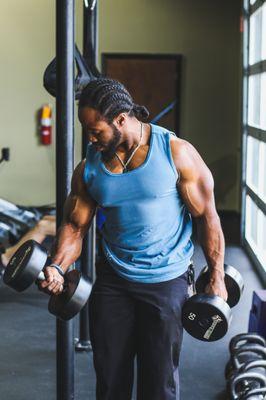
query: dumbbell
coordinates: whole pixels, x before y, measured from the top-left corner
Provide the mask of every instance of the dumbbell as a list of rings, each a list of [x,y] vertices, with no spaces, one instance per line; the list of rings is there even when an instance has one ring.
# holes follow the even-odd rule
[[[231,357],[225,368],[225,375],[226,379],[230,379],[234,375],[240,370],[241,370],[243,366],[253,361],[263,360],[266,359],[266,347],[260,345],[255,343],[246,344],[236,349],[231,355]]]
[[[266,392],[266,377],[260,373],[254,372],[246,372],[239,374],[232,379],[230,383],[230,400],[242,400],[246,399],[253,400],[262,400],[264,395]],[[255,382],[257,382],[258,388],[254,389],[248,389],[248,385]],[[245,385],[245,389],[241,388]]]
[[[232,317],[231,307],[235,306],[238,302],[242,294],[244,287],[243,279],[240,273],[232,266],[226,264],[224,265],[225,277],[225,283],[228,294],[228,299],[226,303],[221,297],[204,293],[210,278],[210,272],[207,265],[201,272],[196,282],[196,290],[197,294],[189,298],[184,304],[182,310],[182,320],[185,330],[192,336],[200,340],[209,342],[219,340],[227,333]]]
[[[46,249],[37,242],[33,240],[29,240],[22,244],[12,257],[6,267],[3,278],[5,284],[19,292],[25,291],[28,287],[36,281],[42,281],[46,279],[43,271],[49,264],[47,263],[48,255]],[[88,300],[91,290],[91,285],[90,281],[76,270],[73,270],[64,275],[65,280],[63,292],[59,295],[51,295],[48,306],[48,311],[63,320],[68,320],[72,318],[81,310]]]

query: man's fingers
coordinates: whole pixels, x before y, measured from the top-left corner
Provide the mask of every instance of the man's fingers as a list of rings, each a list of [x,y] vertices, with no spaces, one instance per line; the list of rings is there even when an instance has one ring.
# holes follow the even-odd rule
[[[53,289],[57,286],[57,282],[55,281],[54,281],[53,282],[49,284],[48,289],[49,291],[53,291]]]
[[[54,295],[55,294],[57,295],[61,293],[62,293],[63,289],[63,284],[59,282],[58,282],[52,291]]]
[[[51,284],[54,280],[54,278],[52,274],[48,272],[46,272],[45,276],[45,280],[41,282],[40,286],[43,288],[45,288]]]
[[[44,272],[45,276],[45,280],[39,283],[39,287],[50,294],[59,294],[63,291],[63,287],[64,279],[54,268],[47,267]]]
[[[40,284],[41,288],[45,288],[50,285],[52,281],[48,280],[50,281],[46,280],[44,282],[43,280]]]

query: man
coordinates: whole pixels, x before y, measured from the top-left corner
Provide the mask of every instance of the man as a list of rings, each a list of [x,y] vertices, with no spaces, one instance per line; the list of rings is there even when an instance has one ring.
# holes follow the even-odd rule
[[[91,339],[97,380],[96,391],[97,400],[131,400],[134,358],[137,354],[137,400],[170,400],[179,398],[178,364],[182,338],[181,313],[182,306],[187,297],[187,271],[193,252],[191,214],[196,219],[198,230],[198,235],[211,271],[211,279],[207,291],[227,299],[224,281],[224,239],[214,201],[212,175],[193,146],[160,127],[142,122],[149,116],[146,108],[134,104],[132,98],[123,85],[113,80],[101,78],[93,81],[84,89],[79,102],[79,119],[90,143],[86,158],[75,169],[72,180],[72,188],[65,205],[65,217],[58,234],[53,261],[57,268],[50,267],[46,268],[46,280],[41,286],[56,294],[62,290],[63,278],[58,271],[59,265],[63,273],[80,256],[83,238],[99,205],[103,208],[106,219],[102,232],[101,257],[96,266],[97,277],[89,301]]]

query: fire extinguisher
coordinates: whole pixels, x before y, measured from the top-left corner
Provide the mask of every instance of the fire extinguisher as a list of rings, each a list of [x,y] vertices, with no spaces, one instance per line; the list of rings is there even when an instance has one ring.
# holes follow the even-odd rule
[[[52,109],[50,105],[46,104],[41,108],[40,119],[40,138],[41,144],[46,145],[50,145],[52,141]]]

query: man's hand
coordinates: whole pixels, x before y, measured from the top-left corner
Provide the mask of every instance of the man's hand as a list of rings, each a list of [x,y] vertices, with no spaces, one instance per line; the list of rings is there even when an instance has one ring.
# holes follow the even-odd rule
[[[217,277],[211,277],[210,280],[209,284],[206,286],[205,293],[211,295],[216,295],[220,297],[224,300],[227,301],[228,295],[225,284],[224,279],[224,278],[220,276],[215,276]]]
[[[44,274],[46,278],[46,280],[39,283],[39,289],[49,294],[59,295],[63,290],[64,279],[56,269],[57,268],[49,267],[49,266],[44,269]]]

